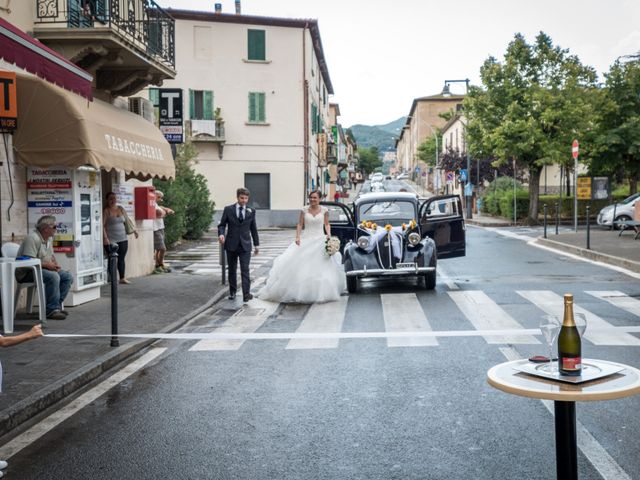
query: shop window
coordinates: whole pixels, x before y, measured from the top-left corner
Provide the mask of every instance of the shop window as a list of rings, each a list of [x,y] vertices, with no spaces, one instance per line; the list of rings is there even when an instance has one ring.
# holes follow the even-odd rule
[[[270,173],[245,173],[244,180],[245,189],[246,187],[250,192],[249,207],[257,209],[270,209]]]
[[[195,120],[214,120],[213,107],[213,92],[208,90],[189,90],[190,100],[190,119]]]
[[[265,92],[250,92],[248,100],[248,119],[249,123],[266,123],[265,100]]]
[[[265,30],[260,30],[248,29],[248,51],[247,56],[248,60],[253,60],[262,61],[266,60],[265,50],[266,52],[265,43]]]

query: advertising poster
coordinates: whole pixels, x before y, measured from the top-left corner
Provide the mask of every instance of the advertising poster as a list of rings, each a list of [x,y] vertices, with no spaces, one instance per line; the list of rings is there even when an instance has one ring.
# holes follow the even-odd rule
[[[28,217],[29,229],[33,230],[38,219],[45,215],[52,215],[56,217],[57,225],[57,233],[54,238],[54,252],[61,253],[73,253],[74,249],[73,221],[74,219],[71,172],[67,169],[63,168],[41,169],[43,168],[30,167],[28,171],[27,183],[28,193]]]
[[[133,185],[127,184],[121,184],[119,185],[114,185],[113,190],[116,196],[116,201],[118,205],[122,206],[125,211],[130,218],[135,219],[134,193],[134,189]]]
[[[577,200],[591,200],[591,177],[577,177]]]

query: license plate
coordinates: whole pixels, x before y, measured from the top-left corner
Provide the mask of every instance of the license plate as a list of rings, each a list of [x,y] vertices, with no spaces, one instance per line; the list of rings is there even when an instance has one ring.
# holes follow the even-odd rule
[[[401,269],[414,269],[415,267],[415,263],[397,263],[396,266],[396,268]]]

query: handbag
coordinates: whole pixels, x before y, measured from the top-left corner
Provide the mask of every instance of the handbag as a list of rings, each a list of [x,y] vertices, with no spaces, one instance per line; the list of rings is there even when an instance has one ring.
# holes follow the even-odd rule
[[[128,216],[125,210],[121,207],[120,208],[120,209],[123,214],[125,221],[125,232],[128,236],[132,234],[136,231],[135,226]]]

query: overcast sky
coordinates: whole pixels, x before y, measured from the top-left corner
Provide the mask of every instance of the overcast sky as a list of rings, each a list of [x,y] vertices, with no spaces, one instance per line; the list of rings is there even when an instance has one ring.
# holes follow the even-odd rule
[[[579,56],[582,62],[596,68],[602,75],[618,56],[640,52],[640,0],[460,0],[456,2],[427,0],[242,0],[242,14],[294,18],[318,18],[324,50],[335,94],[332,100],[340,104],[340,123],[347,127],[357,123],[373,125],[386,123],[408,114],[413,98],[440,93],[445,80],[469,78],[472,83],[479,84],[479,67],[490,54],[501,59],[509,42],[516,32],[522,32],[530,43],[540,30],[549,34],[555,43]],[[162,7],[214,11],[214,3],[222,3],[224,13],[234,13],[234,0],[156,0]],[[452,86],[453,93],[464,93],[464,83]]]

